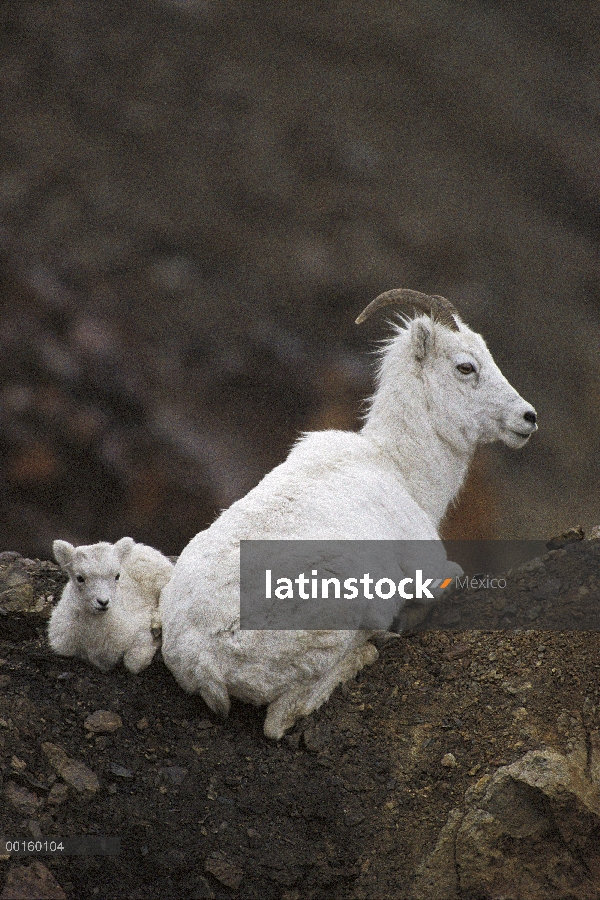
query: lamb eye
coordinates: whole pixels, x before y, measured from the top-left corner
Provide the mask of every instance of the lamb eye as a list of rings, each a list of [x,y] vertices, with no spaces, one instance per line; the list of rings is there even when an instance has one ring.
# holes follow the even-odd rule
[[[115,576],[115,581],[118,581],[120,577],[120,573],[117,573]]]
[[[458,364],[456,368],[463,374],[467,375],[472,373],[475,371],[475,367],[470,363],[461,363],[463,364]]]
[[[78,575],[77,577],[77,581],[80,583],[85,583],[85,579],[82,575]]]

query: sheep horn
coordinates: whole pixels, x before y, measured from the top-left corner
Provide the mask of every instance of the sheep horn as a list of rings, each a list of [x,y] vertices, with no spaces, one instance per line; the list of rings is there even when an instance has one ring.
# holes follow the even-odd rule
[[[449,300],[439,295],[427,295],[420,292],[408,289],[394,289],[381,294],[364,309],[356,320],[356,324],[362,323],[381,307],[393,304],[408,306],[432,316],[442,324],[455,332],[459,329],[454,315],[458,316],[458,312]]]

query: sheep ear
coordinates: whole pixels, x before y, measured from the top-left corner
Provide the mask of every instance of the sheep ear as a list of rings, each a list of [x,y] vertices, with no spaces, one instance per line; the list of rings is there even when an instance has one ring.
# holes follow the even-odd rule
[[[431,327],[425,319],[419,319],[413,322],[411,339],[414,354],[416,359],[422,362],[431,351],[433,344],[433,332]]]
[[[136,542],[130,537],[125,537],[116,542],[114,546],[120,562],[123,563],[125,559],[129,556]]]
[[[59,540],[55,540],[53,543],[53,554],[56,561],[62,569],[66,569],[70,565],[75,547],[67,541]]]

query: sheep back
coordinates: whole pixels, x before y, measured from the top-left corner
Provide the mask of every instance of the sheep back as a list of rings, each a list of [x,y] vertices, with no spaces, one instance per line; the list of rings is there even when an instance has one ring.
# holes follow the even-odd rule
[[[367,641],[371,633],[362,631],[244,631],[240,630],[239,543],[241,539],[381,540],[438,539],[433,523],[411,497],[396,469],[371,442],[359,434],[331,431],[307,435],[293,448],[287,460],[269,474],[251,492],[222,513],[209,529],[197,535],[183,551],[161,596],[160,609],[163,628],[163,658],[181,686],[188,692],[198,692],[213,710],[225,715],[230,695],[257,705],[270,703],[294,686],[317,680]]]

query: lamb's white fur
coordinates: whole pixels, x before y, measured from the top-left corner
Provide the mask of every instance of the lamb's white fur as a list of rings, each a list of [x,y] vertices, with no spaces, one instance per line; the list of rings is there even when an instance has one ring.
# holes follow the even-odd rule
[[[362,631],[240,631],[239,546],[240,539],[311,539],[386,540],[439,539],[438,528],[448,506],[461,488],[476,445],[498,439],[513,448],[521,447],[536,428],[533,408],[511,387],[494,362],[483,339],[457,317],[457,332],[424,315],[399,323],[382,356],[377,389],[360,433],[329,431],[305,435],[291,451],[286,461],[264,477],[258,486],[222,514],[209,529],[197,535],[184,550],[160,599],[164,660],[186,692],[198,692],[213,711],[227,716],[231,696],[259,705],[269,704],[264,727],[265,735],[278,740],[299,716],[308,715],[330,696],[332,690],[378,656],[368,639],[374,634]],[[473,372],[465,375],[456,366],[473,366]]]
[[[106,672],[122,660],[127,669],[136,674],[149,666],[159,644],[160,619],[158,606],[160,592],[172,575],[174,565],[153,547],[135,543],[132,538],[126,537],[113,544],[103,542],[76,547],[65,541],[55,540],[53,546],[54,557],[69,578],[58,604],[53,611],[48,628],[49,644],[55,652],[64,656],[76,656]]]

